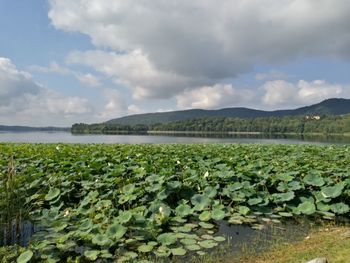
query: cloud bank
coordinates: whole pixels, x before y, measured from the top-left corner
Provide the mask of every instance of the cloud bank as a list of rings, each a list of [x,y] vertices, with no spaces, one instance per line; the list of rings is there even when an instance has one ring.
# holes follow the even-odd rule
[[[92,108],[86,99],[78,97],[71,97],[63,96],[58,93],[44,87],[34,81],[31,75],[27,72],[18,70],[11,60],[7,58],[0,57],[0,117],[1,121],[9,125],[13,124],[31,125],[35,126],[40,125],[54,125],[58,126],[71,125],[72,122],[92,112]]]
[[[196,0],[190,1],[180,0],[170,1],[156,0],[152,1],[138,0],[121,1],[93,0],[50,0],[49,16],[54,27],[61,30],[79,32],[88,35],[95,47],[112,49],[113,52],[98,51],[78,52],[71,54],[68,60],[72,63],[86,64],[111,77],[115,82],[129,87],[135,99],[170,98],[192,90],[204,91],[206,87],[224,85],[226,79],[235,77],[251,71],[258,62],[272,65],[294,60],[301,57],[336,57],[349,60],[350,50],[350,36],[349,32],[350,16],[350,2],[346,0],[324,0],[320,1],[306,0],[269,0],[264,2],[257,0],[240,0],[236,1],[224,0],[219,3],[214,0]],[[269,76],[259,75],[259,79],[265,79]]]

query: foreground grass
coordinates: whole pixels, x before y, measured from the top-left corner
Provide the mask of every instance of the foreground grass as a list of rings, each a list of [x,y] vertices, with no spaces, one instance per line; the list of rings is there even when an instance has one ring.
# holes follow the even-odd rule
[[[312,231],[308,237],[301,241],[292,243],[277,243],[268,251],[259,255],[252,254],[248,251],[242,256],[238,258],[234,255],[230,255],[229,251],[224,250],[214,254],[210,254],[204,259],[193,261],[196,262],[214,263],[212,262],[228,263],[304,263],[315,258],[324,257],[331,263],[346,263],[350,262],[350,238],[343,235],[350,231],[350,227],[325,227],[320,229]]]

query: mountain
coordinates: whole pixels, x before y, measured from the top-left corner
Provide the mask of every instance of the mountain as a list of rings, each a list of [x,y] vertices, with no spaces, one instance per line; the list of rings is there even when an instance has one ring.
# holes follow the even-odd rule
[[[335,98],[331,99],[328,99],[313,105],[290,110],[264,111],[240,107],[234,108],[227,108],[216,110],[206,110],[196,109],[177,111],[155,113],[151,113],[132,115],[114,119],[107,121],[106,124],[114,124],[131,125],[144,124],[146,125],[158,123],[166,123],[198,118],[213,117],[253,118],[264,117],[282,117],[287,116],[310,115],[341,115],[350,113],[350,99]]]

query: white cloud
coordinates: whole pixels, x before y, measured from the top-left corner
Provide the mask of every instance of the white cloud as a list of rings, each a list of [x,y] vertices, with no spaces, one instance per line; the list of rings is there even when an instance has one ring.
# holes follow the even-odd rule
[[[207,86],[196,89],[191,90],[187,90],[177,96],[176,95],[177,103],[178,107],[184,109],[192,108],[207,109],[214,109],[220,107],[220,108],[234,106],[238,104],[244,104],[250,102],[254,99],[254,93],[248,90],[239,91],[233,88],[232,85],[226,85],[219,84],[212,86]]]
[[[26,72],[18,70],[14,64],[8,58],[0,58],[0,122],[4,124],[39,125],[55,125],[59,126],[64,125],[70,125],[77,119],[92,111],[86,99],[78,97],[65,97],[53,91],[43,87],[35,82],[30,74]]]
[[[121,84],[131,89],[132,93],[134,99],[138,100],[150,98],[168,98],[177,93],[185,89],[192,81],[188,78],[171,73],[163,72],[158,70],[152,65],[147,56],[143,54],[140,50],[136,50],[129,53],[118,54],[114,52],[93,51],[79,52],[71,52],[67,58],[67,64],[84,64],[92,67],[97,71],[104,74],[108,77],[112,78],[116,84]]]
[[[269,81],[265,83],[262,87],[263,90],[265,90],[265,94],[262,99],[263,103],[266,105],[274,107],[275,106],[293,106],[308,105],[319,102],[327,98],[342,97],[340,96],[347,97],[347,93],[346,88],[341,85],[335,84],[330,84],[323,80],[317,80],[309,82],[302,80],[298,81],[296,84],[281,80],[277,80],[275,81]]]
[[[239,0],[235,1],[197,0],[188,1],[182,0],[167,1],[161,0],[146,1],[142,0],[115,1],[101,0],[50,0],[49,16],[54,27],[61,30],[80,32],[89,36],[95,46],[110,48],[116,52],[100,60],[108,61],[108,57],[112,57],[113,62],[106,64],[90,60],[91,64],[100,71],[107,72],[121,82],[131,87],[135,98],[168,98],[189,89],[195,89],[202,86],[211,86],[252,70],[256,63],[272,64],[289,61],[302,57],[336,57],[349,60],[350,48],[349,26],[350,22],[350,2],[346,0],[324,0],[320,1],[308,0]],[[103,56],[97,53],[93,56]]]
[[[29,66],[29,70],[33,72],[50,73],[54,73],[66,76],[72,76],[79,80],[82,84],[93,87],[97,87],[101,85],[98,78],[90,73],[83,73],[72,70],[66,67],[61,66],[56,62],[51,62],[49,66],[48,67],[44,67],[35,65]]]

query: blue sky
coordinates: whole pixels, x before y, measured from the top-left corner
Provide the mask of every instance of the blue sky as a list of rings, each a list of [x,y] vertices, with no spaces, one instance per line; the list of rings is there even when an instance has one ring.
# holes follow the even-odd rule
[[[38,126],[47,125],[69,126],[76,122],[98,122],[121,116],[138,113],[195,108],[216,109],[226,107],[244,106],[267,110],[297,107],[319,102],[327,98],[338,97],[350,98],[350,34],[349,1],[343,0],[336,1],[325,0],[320,3],[309,0],[271,0],[263,4],[257,0],[222,1],[219,5],[215,0],[174,1],[166,2],[159,0],[149,1],[65,0],[1,0],[0,8],[0,124],[17,124]]]

